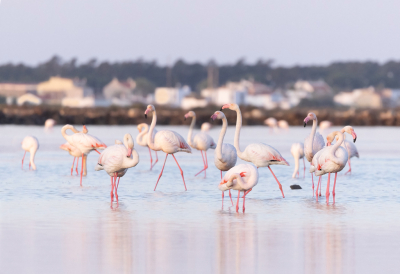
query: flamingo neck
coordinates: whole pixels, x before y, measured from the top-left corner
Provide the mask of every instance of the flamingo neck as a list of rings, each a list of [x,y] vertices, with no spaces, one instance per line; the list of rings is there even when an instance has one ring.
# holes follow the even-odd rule
[[[68,125],[63,126],[61,130],[62,135],[69,143],[70,137],[70,136],[65,132],[69,129],[73,131],[75,130],[76,132],[76,130],[73,126],[68,124]],[[72,145],[71,143],[70,145]]]
[[[226,133],[227,127],[227,121],[226,117],[223,117],[222,120],[222,128],[219,137],[217,145],[215,152],[218,160],[223,161],[222,148],[224,137]]]
[[[241,112],[239,107],[236,108],[237,116],[236,127],[234,139],[234,147],[235,147],[237,151],[237,156],[238,154],[239,158],[243,159],[243,153],[240,149],[239,142],[240,132],[242,125],[242,119]]]
[[[295,178],[297,173],[299,170],[299,158],[300,158],[298,153],[296,153],[294,157],[295,163],[295,167],[294,172],[292,176],[294,178]]]
[[[154,109],[153,114],[152,121],[149,132],[148,133],[148,146],[152,149],[154,150],[154,141],[153,132],[157,121],[157,117],[156,112]]]
[[[313,124],[311,132],[311,143],[310,147],[311,149],[311,153],[314,155],[313,147],[315,135],[316,134],[316,130],[318,122],[317,118],[316,116],[314,121],[313,119]]]
[[[233,174],[232,174],[228,180],[227,185],[227,187],[232,187],[233,185],[233,180],[237,179],[236,180],[236,183],[242,188],[246,189],[248,184],[248,183],[244,181],[240,174],[235,173]]]
[[[188,144],[192,147],[193,142],[192,141],[192,136],[193,130],[196,120],[196,116],[193,116],[192,119],[189,130],[188,135]]]
[[[331,160],[336,163],[340,162],[339,161],[339,159],[335,156],[337,150],[341,145],[343,143],[344,139],[343,133],[339,132],[341,131],[337,131],[335,132],[335,136],[338,135],[339,137],[337,141],[334,145],[331,146]]]
[[[138,144],[144,146],[142,145],[147,145],[146,141],[144,140],[143,139],[146,134],[146,132],[147,134],[149,129],[147,124],[146,124],[141,127],[145,129],[141,131],[137,137],[136,140]]]
[[[122,168],[129,168],[133,167],[137,165],[139,161],[139,156],[137,152],[133,148],[132,152],[131,157],[124,157],[124,159],[122,163]]]
[[[32,150],[34,151],[30,151],[30,163],[33,169],[36,170],[36,166],[34,162],[34,160],[37,149]]]

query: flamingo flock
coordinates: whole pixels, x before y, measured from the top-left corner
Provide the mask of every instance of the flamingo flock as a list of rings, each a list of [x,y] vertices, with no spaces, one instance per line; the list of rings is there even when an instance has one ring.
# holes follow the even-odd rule
[[[137,144],[148,148],[150,157],[150,172],[158,161],[157,151],[161,151],[166,154],[165,159],[154,188],[156,190],[162,176],[168,156],[172,155],[176,163],[181,175],[185,191],[187,190],[184,173],[175,156],[179,152],[192,153],[192,148],[200,151],[203,162],[203,167],[194,177],[204,172],[204,179],[208,168],[207,150],[214,149],[214,165],[220,172],[220,180],[218,188],[222,193],[222,208],[224,204],[224,193],[228,190],[231,203],[233,207],[231,190],[237,190],[236,212],[239,212],[239,197],[243,199],[242,208],[245,212],[245,198],[258,183],[260,177],[258,168],[267,167],[278,186],[283,198],[285,197],[282,185],[272,170],[271,166],[278,165],[290,166],[288,162],[277,149],[270,145],[263,143],[250,143],[242,150],[240,146],[240,135],[242,128],[242,116],[240,108],[237,104],[225,104],[211,115],[212,121],[221,120],[222,124],[217,144],[209,134],[212,127],[211,123],[203,123],[199,132],[193,132],[196,124],[196,113],[192,110],[184,115],[185,120],[191,118],[187,141],[177,132],[169,130],[156,131],[157,117],[156,108],[152,105],[148,105],[144,113],[145,117],[152,116],[151,124],[142,123],[137,126],[139,133],[136,138]],[[311,111],[304,119],[304,127],[312,120],[311,132],[305,139],[293,144],[290,150],[295,162],[292,178],[300,178],[300,160],[303,159],[303,178],[306,170],[305,159],[310,163],[311,182],[313,196],[315,191],[316,201],[321,194],[322,184],[321,180],[323,175],[327,174],[326,203],[329,203],[331,173],[335,173],[332,195],[335,204],[335,191],[338,172],[342,171],[348,162],[349,169],[345,174],[352,173],[350,159],[359,156],[357,149],[354,144],[358,138],[352,126],[345,126],[339,131],[333,131],[326,136],[326,145],[322,135],[317,131],[318,123],[317,115]],[[80,186],[82,186],[82,178],[87,175],[87,157],[90,152],[94,151],[100,154],[94,170],[99,171],[103,170],[110,176],[111,186],[110,196],[112,209],[115,198],[118,207],[118,188],[120,180],[128,171],[139,163],[139,155],[134,148],[134,142],[132,136],[128,133],[124,134],[123,141],[116,140],[114,145],[108,146],[98,138],[89,134],[86,125],[82,125],[82,130],[78,131],[74,126],[67,124],[61,128],[61,133],[66,142],[59,147],[74,157],[70,173],[75,171],[78,176],[79,161],[81,157]],[[25,152],[22,161],[22,169],[26,153],[30,152],[29,169],[37,170],[34,160],[39,146],[38,140],[33,136],[26,136],[22,142],[22,148]],[[233,144],[223,142],[229,125],[223,110],[236,111],[236,124]],[[270,117],[264,122],[274,131],[278,128],[289,130],[288,122]],[[327,130],[332,124],[324,120],[324,125],[320,130]],[[47,120],[46,128],[54,126],[55,122]],[[345,139],[346,132],[352,137],[353,143]],[[316,189],[314,187],[314,176],[319,177]],[[153,164],[152,150],[157,158]],[[237,163],[238,158],[248,163]]]

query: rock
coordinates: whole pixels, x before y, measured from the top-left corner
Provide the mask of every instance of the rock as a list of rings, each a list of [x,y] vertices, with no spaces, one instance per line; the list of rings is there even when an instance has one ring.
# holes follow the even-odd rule
[[[293,189],[302,189],[300,185],[294,184],[295,185],[291,185],[290,188]]]

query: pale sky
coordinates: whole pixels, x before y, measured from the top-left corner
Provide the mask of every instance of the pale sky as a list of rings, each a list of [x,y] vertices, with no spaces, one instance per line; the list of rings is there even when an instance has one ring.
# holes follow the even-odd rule
[[[10,62],[23,62],[29,64],[36,64],[45,60],[56,54],[67,60],[75,56],[81,62],[94,58],[103,61],[113,61],[134,60],[140,57],[146,60],[155,60],[163,64],[174,61],[179,58],[189,61],[199,61],[204,62],[213,58],[219,63],[232,63],[242,57],[251,63],[260,58],[275,60],[275,64],[288,66],[296,64],[326,64],[333,61],[368,60],[383,62],[391,59],[400,60],[400,1],[378,0],[209,0],[25,0],[0,0],[0,63]]]

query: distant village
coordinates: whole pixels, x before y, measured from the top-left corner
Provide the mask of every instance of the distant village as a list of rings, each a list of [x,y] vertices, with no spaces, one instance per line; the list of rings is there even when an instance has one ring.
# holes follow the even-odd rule
[[[208,86],[199,92],[193,92],[189,86],[167,87],[156,87],[153,93],[144,95],[137,91],[135,80],[129,78],[124,80],[112,79],[102,90],[102,94],[95,94],[93,90],[84,79],[72,79],[55,76],[43,82],[27,84],[15,83],[0,83],[0,96],[6,105],[35,105],[50,105],[77,108],[107,107],[111,106],[128,107],[135,103],[148,104],[153,104],[185,109],[203,108],[209,105],[221,105],[227,103],[234,103],[244,106],[252,106],[269,110],[277,109],[288,110],[298,106],[304,100],[309,100],[317,108],[320,102],[331,102],[333,106],[341,106],[368,109],[392,108],[400,106],[400,89],[384,89],[378,90],[373,87],[344,91],[335,94],[330,86],[322,80],[315,81],[301,80],[296,81],[291,87],[286,89],[280,88],[275,89],[265,84],[249,80],[242,80],[238,82],[228,82],[219,86],[209,77]]]

